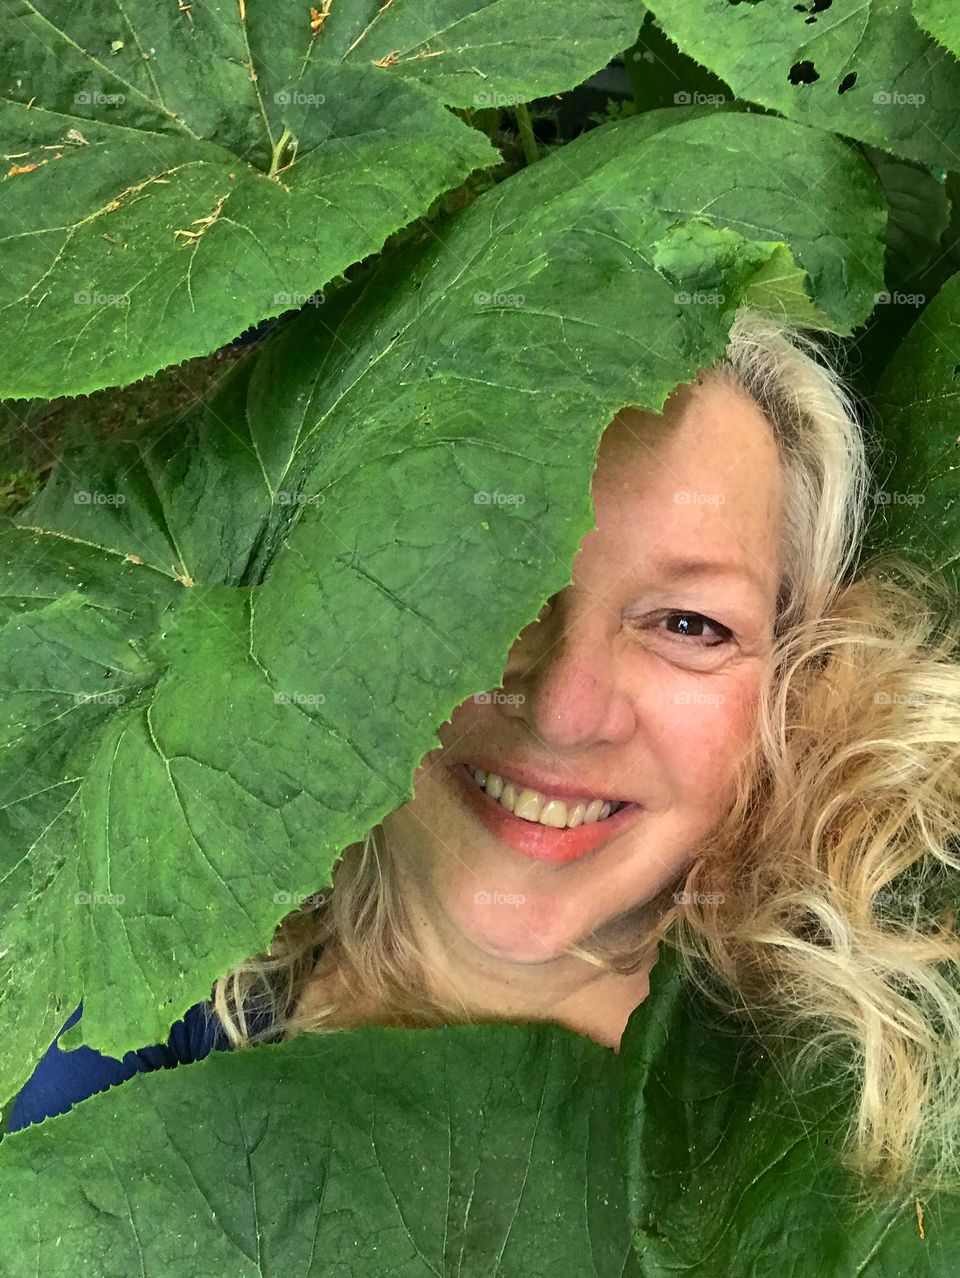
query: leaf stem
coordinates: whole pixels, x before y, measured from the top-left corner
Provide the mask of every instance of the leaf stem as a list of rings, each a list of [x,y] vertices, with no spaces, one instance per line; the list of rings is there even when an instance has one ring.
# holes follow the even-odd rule
[[[273,149],[270,169],[267,175],[272,178],[276,177],[281,166],[281,161],[286,150],[288,144],[293,136],[289,129],[285,128],[277,141]]]
[[[528,165],[536,162],[540,157],[529,111],[527,104],[522,103],[515,106],[515,114],[517,122],[525,160]]]

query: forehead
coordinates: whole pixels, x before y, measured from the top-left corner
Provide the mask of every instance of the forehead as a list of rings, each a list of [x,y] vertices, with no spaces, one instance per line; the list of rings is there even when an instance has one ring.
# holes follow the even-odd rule
[[[619,412],[602,435],[598,456],[599,479],[610,482],[625,468],[629,468],[634,479],[653,484],[675,471],[682,473],[709,470],[720,480],[746,469],[775,483],[779,469],[777,450],[770,425],[754,400],[739,388],[714,379],[678,387],[667,400],[661,415],[627,407]]]
[[[672,557],[723,557],[761,571],[771,585],[776,581],[782,493],[781,461],[771,427],[756,403],[739,389],[709,378],[700,383],[682,386],[669,398],[662,415],[627,407],[615,417],[601,439],[592,486],[597,528],[590,536],[597,555],[634,556],[660,551]]]

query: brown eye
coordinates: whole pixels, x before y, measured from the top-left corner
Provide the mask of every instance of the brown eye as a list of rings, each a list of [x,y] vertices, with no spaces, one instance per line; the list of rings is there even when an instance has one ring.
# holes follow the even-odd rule
[[[704,625],[716,636],[715,640],[699,645],[706,647],[716,647],[732,639],[732,632],[726,627],[699,613],[684,611],[674,611],[665,615],[662,620],[668,623],[672,623],[679,618],[679,626],[677,630],[667,629],[672,636],[682,639],[710,639],[710,635],[704,632]]]

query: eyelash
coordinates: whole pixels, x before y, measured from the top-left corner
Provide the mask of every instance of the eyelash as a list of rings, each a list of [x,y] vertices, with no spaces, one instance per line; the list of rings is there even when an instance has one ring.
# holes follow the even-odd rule
[[[733,632],[726,627],[707,616],[694,611],[682,610],[673,610],[662,614],[658,620],[663,621],[678,617],[694,618],[704,622],[719,633],[720,637],[717,641],[710,643],[699,643],[695,646],[703,648],[716,648],[730,642],[733,638]],[[679,642],[684,643],[688,637],[676,635],[669,636]],[[694,635],[688,638],[699,639],[703,637]]]
[[[662,621],[676,617],[682,617],[695,618],[705,622],[719,633],[720,637],[715,643],[700,643],[695,646],[706,649],[717,648],[732,641],[734,637],[733,632],[727,627],[705,615],[694,611],[684,610],[670,610],[660,614],[658,620]],[[552,608],[556,596],[552,596],[543,606],[537,620],[544,620]],[[670,638],[684,644],[686,637],[671,635]],[[696,639],[701,636],[689,636]]]

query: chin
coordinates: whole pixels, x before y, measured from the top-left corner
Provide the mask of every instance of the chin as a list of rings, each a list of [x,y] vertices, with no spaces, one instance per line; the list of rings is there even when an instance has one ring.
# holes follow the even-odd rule
[[[556,958],[589,931],[589,925],[579,929],[557,903],[537,899],[528,893],[487,891],[476,890],[455,901],[448,902],[448,912],[458,932],[485,953],[500,960],[518,963],[542,963]]]

